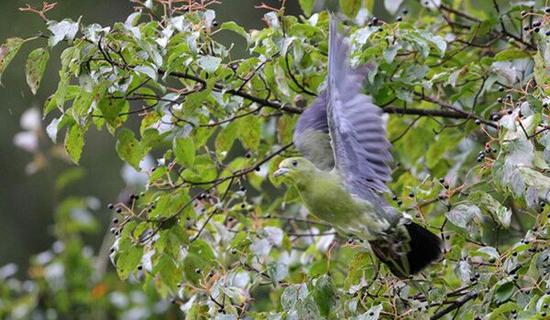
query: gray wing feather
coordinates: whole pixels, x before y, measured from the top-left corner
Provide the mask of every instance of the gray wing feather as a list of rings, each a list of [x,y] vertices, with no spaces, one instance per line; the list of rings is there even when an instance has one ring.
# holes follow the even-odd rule
[[[329,64],[327,88],[323,90],[311,106],[302,113],[295,129],[294,136],[294,143],[301,152],[321,170],[328,170],[334,167],[342,174],[349,190],[362,197],[370,197],[372,190],[382,192],[387,190],[385,183],[391,180],[391,171],[387,164],[393,160],[390,151],[391,144],[386,139],[386,133],[381,118],[382,110],[372,102],[372,98],[361,93],[363,80],[368,70],[368,65],[354,70],[349,64],[349,45],[343,37],[337,32],[335,20],[331,19],[329,31]]]
[[[344,37],[337,32],[336,21],[331,19],[329,39],[329,64],[327,92],[328,97],[327,112],[328,125],[335,158],[335,167],[342,175],[349,190],[354,193],[364,197],[370,195],[372,189],[380,192],[387,191],[386,182],[391,181],[391,171],[387,164],[393,160],[390,151],[391,144],[387,141],[385,129],[381,118],[382,110],[372,102],[371,97],[364,95],[361,91],[362,82],[365,76],[364,69],[353,69],[349,64],[349,46]]]

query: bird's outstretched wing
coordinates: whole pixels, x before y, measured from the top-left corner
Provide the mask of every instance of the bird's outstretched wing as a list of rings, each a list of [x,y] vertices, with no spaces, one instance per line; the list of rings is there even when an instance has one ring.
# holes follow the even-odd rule
[[[385,183],[391,179],[388,163],[392,161],[390,150],[391,145],[386,138],[386,132],[381,118],[382,110],[372,102],[371,98],[361,92],[363,80],[365,76],[365,68],[353,69],[349,63],[349,44],[343,36],[338,33],[336,21],[331,19],[329,30],[329,55],[327,87],[314,102],[301,116],[294,132],[294,141],[297,148],[320,169],[325,170],[333,167],[340,172],[349,191],[362,197],[366,197],[374,190],[381,192],[388,191]]]

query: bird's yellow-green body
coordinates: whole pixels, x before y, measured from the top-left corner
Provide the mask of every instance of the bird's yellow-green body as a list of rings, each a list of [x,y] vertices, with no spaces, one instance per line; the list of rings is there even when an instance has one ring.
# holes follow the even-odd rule
[[[307,209],[318,218],[331,224],[345,234],[353,235],[364,240],[371,240],[380,236],[390,225],[389,221],[377,214],[374,205],[367,200],[355,196],[345,188],[342,178],[338,172],[334,170],[327,172],[318,169],[306,159],[302,158],[291,158],[284,161],[291,170],[287,177],[287,182],[294,185],[297,189]],[[297,165],[292,169],[294,161]],[[283,162],[281,166],[286,166]]]

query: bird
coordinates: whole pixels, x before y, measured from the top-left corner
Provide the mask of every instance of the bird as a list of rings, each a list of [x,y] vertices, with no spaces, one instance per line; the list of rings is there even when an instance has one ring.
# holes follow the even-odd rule
[[[331,16],[329,20],[328,73],[325,86],[310,106],[302,112],[294,129],[293,143],[302,156],[286,158],[280,162],[273,176],[285,184],[295,187],[309,213],[334,227],[338,232],[355,237],[365,243],[379,260],[383,262],[396,277],[405,278],[417,273],[441,257],[442,253],[442,242],[440,238],[389,204],[384,195],[389,191],[387,184],[391,179],[391,144],[386,137],[386,131],[382,116],[383,110],[374,103],[371,97],[362,92],[364,80],[369,70],[369,64],[353,68],[350,63],[350,41],[337,30],[337,20]]]

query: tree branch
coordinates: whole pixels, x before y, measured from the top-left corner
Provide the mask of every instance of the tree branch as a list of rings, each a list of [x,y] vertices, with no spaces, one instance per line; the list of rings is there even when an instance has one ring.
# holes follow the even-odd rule
[[[456,301],[452,304],[446,308],[435,314],[429,319],[431,320],[435,320],[439,319],[443,317],[447,314],[461,307],[469,301],[476,298],[479,294],[478,292],[470,292],[462,298]]]
[[[456,108],[446,103],[441,102],[429,97],[425,97],[428,101],[439,105],[444,108],[453,110],[451,111],[439,110],[419,109],[409,108],[387,107],[383,108],[384,112],[391,114],[413,115],[439,117],[455,119],[478,119],[483,123],[492,127],[497,127],[494,123],[480,118],[476,115]],[[214,84],[214,90],[232,95],[238,96],[261,105],[267,107],[295,114],[301,114],[303,109],[294,107],[254,96],[242,90],[230,89],[228,90],[220,84]],[[169,75],[179,78],[195,81],[205,86],[207,85],[205,80],[190,74],[179,72],[170,72]],[[163,75],[167,72],[163,70],[159,70],[159,74]]]

